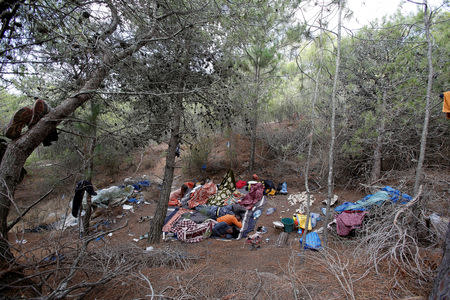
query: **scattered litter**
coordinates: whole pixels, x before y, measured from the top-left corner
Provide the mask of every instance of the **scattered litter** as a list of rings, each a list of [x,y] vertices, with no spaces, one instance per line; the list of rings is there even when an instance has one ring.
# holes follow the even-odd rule
[[[256,219],[260,217],[261,215],[261,210],[256,210],[253,214],[253,218]]]
[[[338,195],[334,195],[332,199],[331,198],[330,206],[332,206],[336,203],[338,199]],[[325,199],[321,202],[324,204],[327,204],[327,199]]]
[[[146,247],[145,251],[148,252],[153,251],[154,248],[151,246],[147,246],[149,247]]]
[[[144,205],[145,204],[147,205],[152,204],[146,201],[144,201]]]
[[[53,226],[56,230],[60,230],[63,228],[72,227],[77,225],[78,223],[78,219],[72,216],[72,214],[68,214],[65,218],[64,220],[64,216],[61,220],[54,223]]]
[[[132,205],[129,205],[125,204],[121,207],[125,210],[131,210],[132,213],[134,213],[134,209]]]
[[[104,236],[102,235],[98,237],[94,240],[97,241],[103,240]]]
[[[285,195],[288,194],[287,189],[287,184],[286,182],[282,182],[280,188],[281,186],[280,193],[281,194]]]
[[[129,236],[134,236],[134,234],[132,233],[128,233]]]
[[[298,209],[295,211],[298,213],[304,214],[306,210],[308,196],[306,191],[304,191],[304,192],[296,194],[292,194],[288,196],[288,201],[291,206],[295,206],[298,204],[300,204]],[[310,205],[314,204],[315,199],[313,195],[310,195]]]
[[[256,232],[259,233],[264,234],[265,232],[266,234],[268,230],[267,229],[265,226],[262,226],[258,227]]]
[[[305,249],[309,249],[318,250],[322,249],[321,242],[317,232],[311,232],[306,235],[306,238]],[[300,243],[302,246],[302,238],[300,238]]]
[[[321,207],[322,214],[326,216],[326,209],[324,206],[322,209]]]
[[[266,215],[270,215],[274,213],[276,210],[276,208],[272,207],[270,208],[268,208],[266,212]]]
[[[144,239],[148,239],[148,233],[147,233],[143,235],[141,235],[139,239],[141,240]]]
[[[135,198],[130,198],[129,197],[128,202],[133,203],[138,203],[138,200]]]
[[[279,221],[274,221],[273,223],[274,227],[278,229],[282,229],[284,228],[284,224]]]
[[[445,234],[446,234],[449,221],[449,219],[448,218],[444,218],[435,213],[432,213],[429,217],[432,225],[436,230],[438,234],[439,239],[445,239]]]
[[[135,238],[132,240],[135,242],[139,242],[139,239]]]
[[[310,213],[311,223],[312,227],[314,228],[316,226],[317,222],[321,220],[320,215],[316,213]]]
[[[27,242],[27,240],[25,239],[21,239],[23,240],[16,240],[16,243],[19,244],[26,244]]]
[[[313,231],[319,234],[322,234],[324,231],[324,227],[321,227]]]
[[[132,185],[128,185],[122,188],[118,186],[112,186],[108,188],[97,191],[97,195],[92,197],[92,201],[96,206],[107,208],[108,206],[112,207],[117,206],[126,202],[128,197],[132,195],[134,188]]]
[[[295,217],[296,222],[299,228],[305,229],[306,225],[306,223],[307,215],[300,214],[296,214]],[[312,219],[310,216],[308,226],[308,230],[312,230]]]
[[[140,223],[141,223],[147,220],[153,219],[153,216],[141,216],[138,221]]]
[[[50,262],[50,261],[63,260],[65,258],[64,255],[60,254],[56,255],[57,254],[52,254],[48,256],[43,259],[43,261]]]
[[[109,233],[108,235],[110,238],[113,234],[114,233]]]

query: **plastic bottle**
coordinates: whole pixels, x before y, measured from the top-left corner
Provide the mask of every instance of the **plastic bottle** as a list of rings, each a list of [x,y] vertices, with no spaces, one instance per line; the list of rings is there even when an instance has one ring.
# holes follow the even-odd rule
[[[276,208],[272,207],[270,208],[268,208],[266,212],[266,215],[270,215],[274,213],[276,210]]]

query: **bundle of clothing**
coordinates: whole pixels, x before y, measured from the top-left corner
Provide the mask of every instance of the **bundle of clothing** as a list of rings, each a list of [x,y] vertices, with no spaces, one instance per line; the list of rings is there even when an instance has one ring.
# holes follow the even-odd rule
[[[336,231],[339,236],[348,236],[353,230],[361,227],[365,217],[373,206],[379,206],[389,200],[391,204],[405,204],[412,200],[411,196],[389,186],[385,186],[385,187],[373,194],[367,195],[362,199],[355,202],[345,202],[334,209],[338,214],[333,222],[336,223]]]

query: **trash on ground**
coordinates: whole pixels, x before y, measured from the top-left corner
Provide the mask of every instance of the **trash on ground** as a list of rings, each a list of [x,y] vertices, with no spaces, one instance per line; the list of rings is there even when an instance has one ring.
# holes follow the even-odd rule
[[[288,196],[288,201],[291,206],[295,206],[299,205],[299,207],[296,211],[297,213],[304,214],[306,210],[308,197],[306,191],[303,191],[305,192],[294,194],[292,194]],[[310,195],[310,205],[314,204],[315,199],[313,195],[311,193]]]
[[[332,199],[331,198],[330,206],[332,206],[336,203],[338,199],[338,195],[334,195]],[[326,205],[327,204],[327,200],[329,199],[325,199],[321,202]]]
[[[305,245],[304,246],[305,249],[309,249],[318,250],[322,249],[321,242],[317,232],[312,232],[307,234],[305,239],[306,241]],[[302,238],[300,238],[300,245],[304,244],[303,243]]]

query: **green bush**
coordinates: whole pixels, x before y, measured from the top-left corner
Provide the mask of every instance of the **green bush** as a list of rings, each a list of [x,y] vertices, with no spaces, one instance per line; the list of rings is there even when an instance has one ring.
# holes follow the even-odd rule
[[[189,151],[187,151],[188,154],[183,156],[182,160],[183,166],[183,174],[194,174],[201,171],[202,165],[206,164],[210,153],[211,152],[213,140],[207,137],[201,137],[196,143],[192,145]]]

